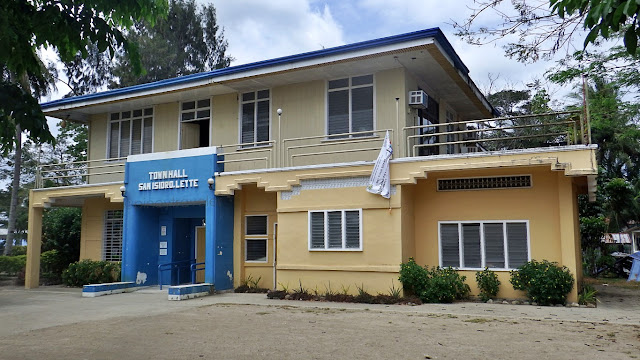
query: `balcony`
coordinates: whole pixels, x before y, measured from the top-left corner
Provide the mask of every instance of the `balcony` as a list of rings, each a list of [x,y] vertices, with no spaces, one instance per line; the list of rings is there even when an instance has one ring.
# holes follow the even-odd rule
[[[217,153],[222,156],[218,162],[224,165],[225,172],[353,162],[375,160],[381,147],[385,134],[389,132],[394,149],[394,158],[442,156],[484,152],[541,148],[591,143],[589,124],[580,112],[573,111],[453,122],[438,124],[431,123],[404,127],[399,130],[386,129],[338,134],[286,138],[279,142],[274,140],[252,143],[217,145]],[[124,158],[114,159],[101,159],[69,163],[40,165],[36,176],[36,187],[50,187],[122,181],[124,172]]]

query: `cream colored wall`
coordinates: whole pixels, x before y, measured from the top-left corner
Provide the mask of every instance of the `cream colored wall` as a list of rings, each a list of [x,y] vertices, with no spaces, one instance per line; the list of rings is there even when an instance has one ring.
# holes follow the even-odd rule
[[[402,263],[407,262],[410,257],[415,257],[415,223],[421,224],[421,219],[416,219],[414,202],[415,190],[415,185],[402,185],[401,188],[402,205],[401,209],[402,225]]]
[[[90,120],[88,143],[88,159],[92,161],[88,165],[94,168],[89,170],[89,174],[93,174],[88,177],[88,183],[93,184],[111,182],[123,181],[124,177],[124,162],[109,162],[101,160],[108,158],[107,151],[107,138],[108,127],[107,114],[91,115]],[[116,172],[111,174],[104,174],[102,173]]]
[[[278,199],[278,221],[279,225],[277,275],[279,284],[292,288],[298,287],[300,280],[305,288],[322,290],[329,286],[329,281],[333,290],[349,287],[352,293],[358,292],[356,286],[363,286],[370,292],[387,292],[398,275],[397,271],[402,260],[401,233],[400,187],[390,203],[380,196],[368,193],[363,187],[316,190],[304,190],[298,195],[294,195],[288,200]],[[308,210],[340,210],[343,209],[362,209],[362,251],[310,251],[308,243]]]
[[[82,210],[81,237],[80,259],[102,260],[102,248],[104,224],[104,213],[108,210],[123,210],[123,203],[111,203],[108,199],[102,198],[92,198],[85,200]]]
[[[254,280],[260,279],[259,286],[265,288],[272,289],[274,283],[273,279],[274,245],[274,225],[277,221],[276,204],[276,193],[267,193],[253,185],[245,185],[242,190],[236,194],[235,205],[234,230],[239,230],[234,232],[234,271],[236,275],[234,279],[234,286],[238,286],[245,280],[250,278]],[[245,261],[245,238],[261,239],[266,237],[260,236],[245,236],[245,215],[268,215],[267,242],[267,263],[249,262]]]
[[[88,159],[91,160],[90,166],[97,168],[91,170],[88,183],[93,184],[109,182],[116,182],[124,180],[124,160],[119,162],[98,161],[109,157],[107,153],[108,125],[108,114],[99,114],[90,116]],[[153,151],[158,152],[176,150],[178,147],[178,102],[156,105],[154,109],[153,128],[154,135],[153,142]],[[112,174],[108,174],[94,175],[97,173],[106,173],[109,172],[117,172]]]
[[[239,150],[235,147],[224,148],[228,160],[256,158],[266,158],[275,167],[367,160],[372,160],[377,156],[384,134],[379,132],[377,138],[369,138],[363,143],[361,138],[356,141],[325,141],[326,129],[326,81],[313,81],[271,88],[271,139],[278,141],[278,120],[277,109],[282,109],[281,123],[282,129],[281,138],[288,139],[318,135],[316,139],[288,141],[286,146],[305,146],[305,148],[291,149],[286,155],[293,155],[314,152],[330,152],[326,154],[319,154],[311,156],[293,156],[293,160],[285,162],[278,159],[283,159],[285,150],[279,146],[263,148],[257,154],[254,149]],[[399,104],[406,104],[405,78],[403,69],[399,68],[375,73],[375,128],[380,129],[396,129],[396,103],[395,98],[399,98]],[[213,103],[214,122],[213,129],[213,145],[238,144],[238,105],[237,94],[214,96]],[[266,160],[257,160],[244,163],[229,163],[225,165],[225,171],[246,170],[266,167]],[[407,121],[403,105],[398,109],[400,127]],[[331,152],[354,148],[371,149],[363,152],[331,153]],[[393,143],[398,139],[392,138]],[[319,144],[323,145],[310,147]]]
[[[156,105],[154,108],[154,121],[153,125],[154,137],[153,152],[159,152],[177,150],[178,146],[179,104],[175,102]]]
[[[419,265],[437,266],[439,262],[438,233],[438,221],[493,220],[529,220],[531,260],[547,260],[568,266],[574,276],[579,277],[581,263],[577,261],[580,251],[576,241],[577,218],[574,218],[576,201],[571,178],[566,177],[560,173],[551,171],[546,167],[530,167],[515,169],[501,169],[477,171],[465,171],[434,173],[424,180],[419,180],[415,190],[414,204],[415,208],[415,258]],[[437,179],[446,178],[532,174],[532,188],[465,191],[436,191]],[[495,271],[499,274],[502,285],[498,296],[507,298],[524,297],[523,293],[514,290],[509,282],[508,271]],[[460,271],[465,275],[473,293],[477,294],[474,271]],[[577,295],[575,287],[569,297],[569,301],[576,301]]]

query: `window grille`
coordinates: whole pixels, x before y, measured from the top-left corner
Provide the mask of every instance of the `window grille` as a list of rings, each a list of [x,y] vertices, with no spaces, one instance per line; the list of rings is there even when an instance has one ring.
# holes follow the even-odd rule
[[[531,187],[531,175],[518,175],[516,176],[488,177],[467,178],[447,179],[438,179],[438,191],[476,190],[485,189],[525,188]]]
[[[122,261],[123,217],[123,210],[109,210],[105,211],[103,241],[103,255],[102,257],[104,261]]]

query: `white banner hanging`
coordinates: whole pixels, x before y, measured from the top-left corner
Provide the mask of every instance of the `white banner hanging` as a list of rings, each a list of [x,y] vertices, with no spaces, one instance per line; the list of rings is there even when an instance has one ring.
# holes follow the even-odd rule
[[[389,163],[392,156],[393,150],[389,135],[389,131],[387,131],[383,144],[375,164],[367,188],[367,192],[378,194],[389,200],[391,194],[390,177],[390,165]]]

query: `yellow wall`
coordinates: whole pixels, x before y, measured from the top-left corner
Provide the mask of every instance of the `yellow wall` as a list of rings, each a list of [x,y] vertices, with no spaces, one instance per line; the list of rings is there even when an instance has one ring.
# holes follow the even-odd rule
[[[82,208],[81,243],[80,256],[80,260],[86,259],[95,260],[102,260],[102,248],[104,224],[104,216],[106,210],[123,210],[123,203],[112,203],[107,199],[101,198],[86,199]]]
[[[571,178],[566,177],[560,173],[551,171],[546,167],[529,167],[529,168],[470,171],[447,172],[432,174],[425,180],[419,180],[415,190],[415,259],[418,264],[436,267],[439,263],[438,232],[438,221],[529,220],[531,258],[537,260],[547,260],[568,266],[574,276],[580,276],[579,270],[581,263],[577,261],[579,250],[576,246],[576,230],[577,218],[574,218],[576,200]],[[465,191],[436,191],[437,179],[462,177],[515,175],[518,174],[532,174],[532,188]],[[498,296],[508,298],[523,297],[523,293],[514,291],[510,285],[508,271],[495,271],[499,274],[502,285]],[[461,275],[467,275],[467,283],[471,286],[473,293],[477,294],[474,271],[461,271]],[[570,297],[570,301],[576,301],[575,288]],[[565,183],[568,188],[568,193],[564,193],[565,189],[558,183]]]
[[[256,280],[260,279],[259,286],[265,288],[272,289],[274,286],[273,274],[274,248],[274,225],[277,221],[276,204],[276,193],[267,193],[263,190],[251,185],[245,185],[243,190],[237,193],[235,198],[234,235],[234,269],[235,275],[234,282],[234,286],[238,286],[244,281],[250,279]],[[245,215],[268,215],[267,240],[267,263],[245,262],[245,239],[262,239],[266,237],[262,236],[245,236]]]
[[[364,187],[351,187],[313,190],[304,190],[298,195],[294,195],[288,200],[278,199],[278,217],[279,225],[277,274],[279,287],[297,288],[300,281],[307,290],[317,289],[324,291],[331,284],[332,290],[339,292],[342,286],[350,288],[351,293],[357,293],[357,286],[363,286],[369,291],[374,293],[381,292],[386,293],[392,285],[402,260],[402,247],[400,239],[402,214],[399,205],[400,194],[393,196],[391,203],[380,196],[366,192]],[[308,243],[308,210],[340,210],[343,209],[362,209],[362,251],[310,251]]]
[[[172,102],[158,105],[154,107],[154,137],[153,152],[159,152],[177,150],[178,148],[178,142],[179,106],[177,102]]]

